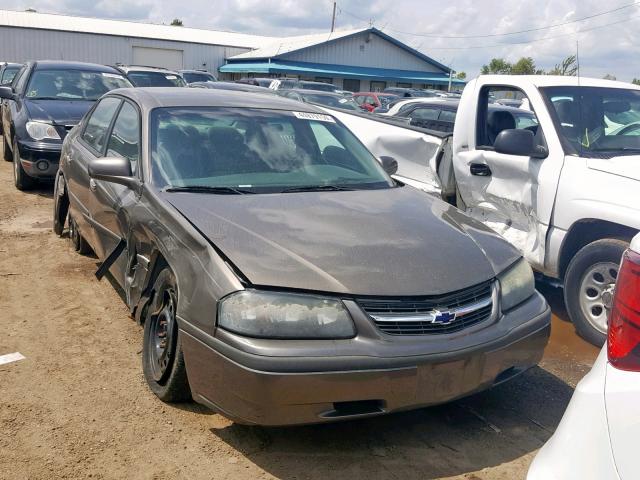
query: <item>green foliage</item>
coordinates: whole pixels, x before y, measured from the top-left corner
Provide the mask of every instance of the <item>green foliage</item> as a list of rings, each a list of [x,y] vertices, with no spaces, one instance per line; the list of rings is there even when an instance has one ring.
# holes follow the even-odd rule
[[[634,78],[631,83],[635,85],[640,85],[640,79],[636,78]]]
[[[564,59],[560,64],[556,64],[554,68],[547,73],[550,75],[573,76],[577,75],[578,68],[577,63],[577,59],[576,55],[572,55]]]
[[[175,20],[174,18],[170,24],[170,25],[175,26],[183,26],[183,21],[181,19],[175,18]]]
[[[481,74],[510,74],[512,69],[512,64],[501,58],[492,58],[488,65],[483,65],[481,69]]]
[[[616,80],[616,77],[614,75],[607,73],[603,78],[603,79],[608,80]]]
[[[462,71],[463,72],[457,72],[455,76],[456,79],[462,80],[466,79],[467,75],[466,72]]]

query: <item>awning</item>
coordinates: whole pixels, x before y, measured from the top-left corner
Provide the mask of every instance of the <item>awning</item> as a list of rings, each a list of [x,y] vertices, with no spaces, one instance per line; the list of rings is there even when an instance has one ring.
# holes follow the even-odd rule
[[[295,62],[278,60],[267,62],[233,62],[225,64],[218,69],[222,73],[251,73],[274,74],[286,74],[316,76],[348,78],[366,80],[373,80],[440,85],[445,85],[449,83],[449,78],[446,73],[424,72],[340,65],[319,64],[302,62]],[[452,85],[465,85],[465,81],[453,78]]]

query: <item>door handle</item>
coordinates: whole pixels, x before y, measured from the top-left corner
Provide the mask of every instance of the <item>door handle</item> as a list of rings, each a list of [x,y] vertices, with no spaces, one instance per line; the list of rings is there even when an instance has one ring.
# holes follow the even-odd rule
[[[484,177],[493,175],[488,165],[480,163],[473,163],[471,164],[470,165],[470,172],[472,175],[479,176],[484,176]]]
[[[89,186],[91,191],[95,192],[97,185],[94,179],[92,179],[94,178],[90,179]]]

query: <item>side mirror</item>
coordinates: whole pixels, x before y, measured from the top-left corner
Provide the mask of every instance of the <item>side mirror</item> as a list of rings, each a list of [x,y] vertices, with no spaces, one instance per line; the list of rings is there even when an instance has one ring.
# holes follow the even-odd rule
[[[88,165],[88,170],[89,176],[93,179],[114,183],[126,186],[137,191],[141,185],[138,179],[133,176],[129,160],[121,157],[105,157],[91,160]]]
[[[504,129],[498,135],[494,143],[495,152],[510,155],[525,156],[537,158],[545,158],[548,154],[546,148],[535,145],[533,132],[525,129]]]
[[[12,100],[15,99],[15,95],[11,87],[7,86],[0,86],[0,98]]]
[[[387,156],[381,156],[380,159],[383,168],[388,175],[393,175],[397,173],[398,167],[398,163],[394,158]]]

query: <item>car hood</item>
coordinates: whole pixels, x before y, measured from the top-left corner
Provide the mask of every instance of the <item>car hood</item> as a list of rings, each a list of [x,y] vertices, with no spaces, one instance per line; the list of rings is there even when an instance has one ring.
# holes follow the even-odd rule
[[[376,190],[250,195],[220,195],[168,192],[160,194],[233,262],[253,285],[364,295],[392,296],[440,294],[468,287],[490,279],[519,258],[520,254],[495,233],[451,206],[410,187]]]
[[[40,121],[60,125],[76,125],[93,105],[94,101],[78,100],[31,100],[25,99],[25,104],[29,112],[31,120]]]
[[[640,155],[627,155],[603,159],[590,158],[587,160],[589,168],[634,180],[640,181]]]

